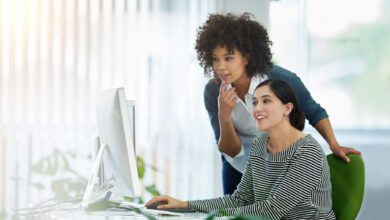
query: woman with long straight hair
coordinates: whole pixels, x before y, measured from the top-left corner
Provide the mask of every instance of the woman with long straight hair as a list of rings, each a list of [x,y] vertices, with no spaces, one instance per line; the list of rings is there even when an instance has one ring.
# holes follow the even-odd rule
[[[219,215],[241,215],[256,216],[268,219],[336,219],[332,207],[330,174],[326,157],[319,143],[310,135],[302,132],[305,122],[305,117],[299,106],[297,97],[288,83],[278,80],[267,80],[256,86],[252,102],[253,108],[252,116],[258,129],[264,132],[253,143],[249,154],[249,158],[241,181],[233,194],[218,198],[203,200],[183,201],[167,196],[155,197],[146,204],[146,206],[159,203],[158,209],[193,209],[201,212],[212,213]]]

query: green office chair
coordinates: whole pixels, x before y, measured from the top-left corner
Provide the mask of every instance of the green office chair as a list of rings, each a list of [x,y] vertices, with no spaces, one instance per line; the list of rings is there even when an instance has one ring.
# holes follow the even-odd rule
[[[330,169],[331,180],[332,186],[332,196],[333,210],[336,216],[336,219],[345,220],[354,220],[359,212],[363,199],[364,194],[365,176],[365,172],[364,163],[362,157],[358,155],[353,154],[347,155],[350,159],[350,163],[345,162],[337,156],[333,154],[328,154],[327,158]]]

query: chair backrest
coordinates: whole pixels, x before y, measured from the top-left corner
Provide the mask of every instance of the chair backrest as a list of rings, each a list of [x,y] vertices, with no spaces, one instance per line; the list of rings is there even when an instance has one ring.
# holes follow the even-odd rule
[[[350,163],[345,162],[337,156],[333,154],[327,155],[327,159],[330,169],[331,180],[332,186],[332,196],[333,210],[336,215],[336,219],[345,220],[351,220],[355,219],[359,212],[363,199],[364,194],[365,176],[365,169],[363,160],[361,156],[352,154],[348,155],[350,159]]]

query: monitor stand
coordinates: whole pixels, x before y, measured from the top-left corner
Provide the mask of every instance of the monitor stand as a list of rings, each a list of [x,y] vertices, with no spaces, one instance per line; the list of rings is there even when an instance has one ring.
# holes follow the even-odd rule
[[[100,146],[97,156],[94,162],[93,169],[88,180],[87,186],[81,204],[83,208],[87,208],[90,202],[94,186],[95,186],[95,184],[98,180],[100,167],[102,160],[103,154],[108,145],[104,143],[103,142]]]

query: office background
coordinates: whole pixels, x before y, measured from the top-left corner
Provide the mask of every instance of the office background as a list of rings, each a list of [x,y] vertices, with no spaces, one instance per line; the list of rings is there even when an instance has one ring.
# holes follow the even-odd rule
[[[203,23],[210,12],[251,12],[268,28],[273,45],[274,62],[299,74],[315,98],[327,109],[338,139],[342,145],[354,147],[362,151],[366,164],[366,193],[359,219],[383,219],[390,204],[390,175],[386,168],[390,166],[387,159],[390,154],[390,104],[387,100],[390,94],[390,45],[390,3],[383,0],[360,1],[312,0],[281,0],[277,1],[257,0],[72,0],[0,0],[0,219],[12,217],[11,209],[26,207],[43,199],[58,196],[73,196],[83,191],[92,164],[97,133],[94,103],[98,89],[125,86],[127,98],[137,101],[137,153],[142,156],[147,164],[157,167],[157,172],[147,167],[143,181],[145,186],[153,183],[160,192],[186,199],[204,198],[221,195],[220,159],[203,101],[203,87],[206,81],[196,59],[194,48],[197,27]],[[308,125],[306,131],[314,134],[328,153],[328,146]],[[150,196],[145,190],[145,198]]]

